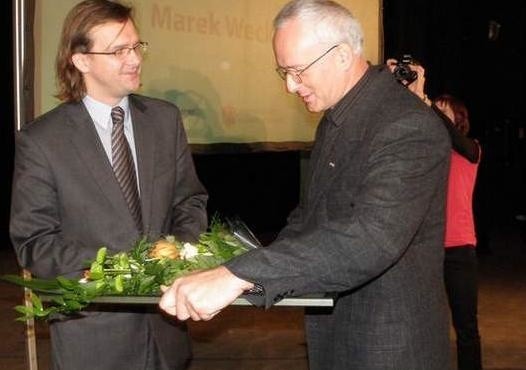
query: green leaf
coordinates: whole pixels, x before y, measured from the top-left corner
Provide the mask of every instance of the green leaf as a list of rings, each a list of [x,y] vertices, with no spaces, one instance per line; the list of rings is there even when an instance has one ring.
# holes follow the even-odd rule
[[[33,314],[33,308],[32,306],[28,307],[22,305],[18,305],[13,308],[16,310],[16,311],[25,315]]]
[[[59,296],[57,297],[53,297],[51,301],[54,305],[61,306],[65,305],[65,301],[64,301],[63,297]]]
[[[86,305],[85,303],[74,300],[66,300],[65,303],[65,312],[76,312],[81,310]]]
[[[60,286],[61,287],[66,290],[74,290],[79,287],[79,283],[80,284],[77,280],[70,279],[60,276],[59,275],[56,279]]]
[[[123,279],[122,275],[116,275],[114,283],[115,289],[118,293],[122,293],[124,289],[123,284]]]
[[[107,283],[103,280],[99,280],[97,281],[96,282],[96,291],[103,291],[107,285]]]
[[[62,290],[57,280],[55,279],[48,280],[35,278],[29,279],[25,279],[20,276],[16,275],[2,275],[0,278],[5,281],[40,292],[47,293],[60,293]]]
[[[93,261],[90,268],[90,279],[94,280],[98,280],[103,279],[105,274],[104,273],[103,265],[101,264],[97,261]]]
[[[35,293],[31,294],[31,298],[32,304],[34,308],[34,310],[38,311],[42,311],[43,307],[42,303],[40,299]]]
[[[123,252],[119,254],[119,258],[118,265],[121,269],[129,269],[130,267],[129,259],[127,254]]]
[[[52,309],[42,309],[40,310],[35,310],[34,312],[34,316],[37,318],[44,318],[48,317],[50,313],[56,311]]]
[[[95,261],[100,265],[103,265],[106,258],[107,253],[107,249],[106,247],[102,247],[98,250]]]

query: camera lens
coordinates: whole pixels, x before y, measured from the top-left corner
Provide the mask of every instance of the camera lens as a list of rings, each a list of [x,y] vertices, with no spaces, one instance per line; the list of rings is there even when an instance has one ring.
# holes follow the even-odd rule
[[[403,64],[399,63],[395,68],[393,72],[394,77],[400,82],[405,82],[407,85],[417,79],[418,76],[416,71],[411,70],[408,64]]]

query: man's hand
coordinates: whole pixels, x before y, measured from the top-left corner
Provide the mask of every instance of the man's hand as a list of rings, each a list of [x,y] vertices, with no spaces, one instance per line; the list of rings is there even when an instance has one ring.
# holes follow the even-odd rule
[[[234,276],[225,266],[221,266],[214,269],[194,273],[177,279],[170,287],[165,290],[159,304],[160,308],[169,314],[175,316],[180,320],[186,320],[190,318],[195,321],[212,319],[222,309],[234,301],[244,291],[252,288],[253,284]]]
[[[427,105],[431,105],[431,102],[425,93],[425,80],[426,82],[425,73],[425,69],[421,65],[417,64],[410,64],[409,67],[412,71],[416,71],[417,75],[417,79],[410,84],[406,86],[408,90],[412,92],[425,102]],[[386,64],[392,73],[397,65],[397,59],[387,59]]]

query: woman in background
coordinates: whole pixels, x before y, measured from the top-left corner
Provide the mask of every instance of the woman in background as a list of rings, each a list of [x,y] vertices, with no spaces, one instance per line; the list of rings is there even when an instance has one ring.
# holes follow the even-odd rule
[[[450,95],[442,95],[434,100],[434,109],[438,109],[449,119],[444,121],[451,126],[450,133],[453,146],[450,167],[447,196],[444,273],[446,289],[457,339],[457,361],[459,370],[482,370],[480,340],[477,316],[478,290],[477,277],[477,259],[475,251],[476,241],[473,212],[473,194],[480,158],[480,146],[476,141],[468,138],[469,126],[468,112],[464,104],[458,99]]]
[[[447,193],[444,272],[444,277],[447,294],[457,341],[457,362],[459,370],[482,370],[480,339],[477,316],[478,296],[476,244],[477,244],[473,213],[473,193],[480,161],[481,151],[479,143],[467,136],[470,128],[468,111],[464,103],[457,98],[447,94],[442,95],[431,101],[425,93],[425,69],[419,64],[409,64],[409,68],[417,73],[415,81],[399,81],[439,115],[448,131],[452,142],[452,149]],[[397,66],[397,60],[389,59],[386,64],[392,72]]]

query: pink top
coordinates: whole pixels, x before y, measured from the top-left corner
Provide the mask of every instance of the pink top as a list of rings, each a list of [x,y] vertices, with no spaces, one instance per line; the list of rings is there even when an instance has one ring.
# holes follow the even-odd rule
[[[476,242],[473,213],[473,204],[472,197],[477,174],[478,167],[480,160],[476,163],[472,163],[454,151],[452,151],[448,184],[446,212],[446,222],[445,247],[461,246],[468,244],[475,246]]]

